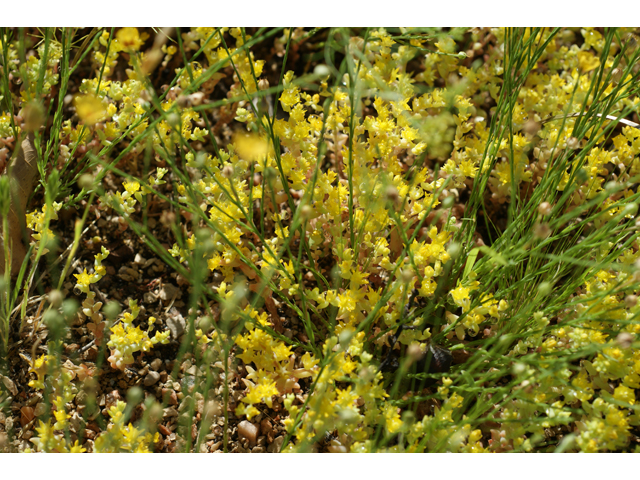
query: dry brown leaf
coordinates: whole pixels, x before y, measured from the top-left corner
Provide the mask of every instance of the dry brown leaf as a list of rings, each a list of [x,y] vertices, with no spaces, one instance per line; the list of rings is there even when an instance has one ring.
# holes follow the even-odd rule
[[[34,144],[34,134],[30,132],[22,142],[18,154],[9,167],[11,194],[11,206],[8,216],[8,232],[2,232],[2,218],[0,214],[0,274],[4,273],[5,267],[4,242],[8,241],[11,254],[11,274],[16,275],[19,271],[25,257],[27,250],[23,242],[26,231],[26,221],[25,216],[27,202],[32,192],[37,170],[37,155]]]

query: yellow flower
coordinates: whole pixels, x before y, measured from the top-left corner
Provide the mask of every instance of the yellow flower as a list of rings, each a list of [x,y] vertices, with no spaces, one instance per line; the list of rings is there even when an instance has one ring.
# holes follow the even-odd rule
[[[78,440],[76,440],[74,444],[70,449],[70,453],[82,453],[86,452],[86,448],[85,448],[78,444]]]
[[[273,151],[270,144],[265,137],[254,134],[237,132],[233,136],[233,144],[238,155],[240,157],[251,162],[263,162],[269,152]]]
[[[116,34],[116,38],[121,48],[126,51],[138,51],[142,45],[143,41],[139,33],[137,28],[133,27],[126,27],[120,29]]]
[[[86,269],[85,268],[82,274],[74,274],[74,275],[78,280],[78,284],[82,287],[87,287],[91,284],[92,276],[88,274]]]
[[[47,371],[49,365],[52,359],[52,357],[48,355],[42,355],[34,361],[33,365],[28,372],[32,372],[37,375],[37,379],[29,381],[28,385],[33,388],[40,389],[44,389],[44,377]]]
[[[94,94],[90,93],[90,94],[76,96],[74,100],[74,104],[77,113],[81,120],[87,125],[93,125],[106,117],[107,113],[107,109],[101,99]]]
[[[623,385],[619,385],[614,391],[614,398],[619,401],[627,403],[631,405],[635,404],[635,391]]]
[[[65,428],[67,424],[67,419],[71,417],[63,410],[55,410],[54,414],[56,421],[54,425],[54,429],[59,430],[61,430]]]
[[[385,425],[389,433],[393,434],[400,430],[402,426],[402,421],[398,412],[398,408],[392,405],[386,404],[384,408]]]
[[[129,194],[130,195],[134,195],[140,189],[140,185],[138,181],[134,181],[130,182],[124,182],[123,185],[125,189]]]
[[[456,305],[462,307],[465,311],[469,308],[470,304],[469,289],[461,286],[459,286],[450,292]]]
[[[291,112],[291,108],[300,102],[300,95],[299,88],[289,83],[284,90],[280,98],[280,101],[285,112]],[[288,75],[294,72],[288,72],[287,77],[291,80],[293,75]]]

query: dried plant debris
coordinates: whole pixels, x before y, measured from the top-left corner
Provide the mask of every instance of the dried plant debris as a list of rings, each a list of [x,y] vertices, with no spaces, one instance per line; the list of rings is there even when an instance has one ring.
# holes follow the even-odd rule
[[[32,194],[35,181],[38,174],[37,165],[37,154],[34,144],[34,134],[29,132],[21,143],[15,158],[8,167],[8,174],[4,181],[0,180],[0,185],[5,191],[0,193],[5,206],[0,208],[0,221],[0,243],[2,247],[0,251],[0,274],[4,273],[6,264],[5,255],[5,245],[7,246],[10,254],[11,275],[16,275],[22,266],[27,251],[25,239],[27,239],[27,227],[25,218],[27,203]],[[4,223],[5,215],[8,223],[8,230],[4,231]]]

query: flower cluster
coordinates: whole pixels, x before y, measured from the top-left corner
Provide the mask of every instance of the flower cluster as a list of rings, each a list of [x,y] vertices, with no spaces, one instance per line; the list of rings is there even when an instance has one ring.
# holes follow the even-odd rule
[[[45,421],[40,420],[36,429],[38,435],[31,440],[38,450],[44,452],[80,452],[86,450],[78,445],[78,440],[72,445],[68,436],[63,433],[69,429],[69,420],[71,416],[67,411],[67,404],[75,398],[77,390],[71,382],[76,375],[73,371],[73,365],[60,365],[53,355],[42,355],[33,362],[30,372],[35,373],[36,377],[28,383],[30,387],[41,390],[48,390],[52,399],[54,421],[53,425],[50,418]]]
[[[137,165],[146,145],[145,164],[157,168],[148,181],[128,174],[122,191],[108,197],[122,224],[136,222],[134,213],[166,178],[165,199],[182,219],[167,251],[189,270],[210,275],[192,293],[205,292],[193,311],[209,308],[216,322],[214,337],[195,330],[201,360],[227,353],[244,364],[235,414],[252,420],[280,398],[287,412],[278,411],[292,451],[307,451],[331,434],[328,451],[457,451],[533,451],[550,432],[570,433],[562,447],[591,452],[627,449],[640,420],[635,412],[640,381],[640,354],[637,350],[640,253],[637,230],[640,129],[628,125],[614,129],[616,118],[639,113],[637,40],[627,41],[630,30],[489,28],[468,30],[368,29],[366,36],[337,35],[332,41],[343,42],[344,67],[315,65],[314,76],[302,76],[298,59],[320,53],[315,32],[292,28],[261,39],[274,43],[267,49],[255,49],[256,40],[246,28],[196,28],[182,32],[178,47],[155,40],[150,50],[142,51],[148,36],[134,27],[102,32],[93,45],[93,78],[85,78],[72,102],[78,116],[62,122],[60,156],[100,149],[106,158],[123,140],[129,143],[121,160]],[[110,366],[121,370],[134,361],[133,354],[167,341],[168,334],[132,325],[141,310],[132,299],[129,312],[110,329]],[[112,407],[110,430],[96,441],[96,451],[147,450],[155,438],[124,423],[124,403]],[[58,45],[29,57],[22,103],[52,89],[60,51]],[[439,375],[416,371],[429,342],[440,342],[456,352],[453,368],[438,377],[439,386],[416,387]],[[76,275],[79,290],[87,294],[81,313],[98,324],[103,318],[89,286],[104,275],[105,248],[96,258],[95,273]],[[70,449],[54,432],[66,425],[63,394],[54,399],[57,424],[39,426],[41,450]],[[165,72],[175,72],[174,82],[160,92],[149,74],[161,61]],[[45,210],[27,217],[39,240],[50,234]],[[0,114],[0,136],[10,136],[13,111]],[[43,384],[46,359],[36,360],[34,386]],[[270,52],[287,63],[268,65],[256,52]],[[272,71],[282,71],[279,85],[270,85]],[[15,62],[18,51],[10,45],[8,54]],[[234,346],[220,349],[222,337]]]
[[[82,453],[87,450],[79,444],[77,439],[73,445],[68,445],[63,433],[55,433],[55,427],[50,425],[50,422],[39,421],[39,425],[36,428],[37,436],[30,439],[40,452],[53,453]]]
[[[295,368],[296,358],[292,353],[291,348],[262,329],[269,324],[266,311],[259,315],[254,310],[250,315],[254,320],[254,324],[248,327],[248,333],[236,337],[235,344],[244,351],[237,356],[247,365],[248,374],[244,382],[248,389],[248,393],[242,400],[242,404],[236,410],[236,415],[246,415],[249,419],[259,413],[254,404],[264,403],[271,408],[273,396],[300,391],[299,379],[313,377],[317,372],[317,360],[308,352],[303,355],[299,362],[301,367]],[[251,367],[252,362],[255,368]]]
[[[157,331],[154,336],[150,337],[148,330],[143,330],[139,327],[133,325],[133,321],[139,316],[140,308],[135,300],[129,300],[129,306],[132,312],[125,312],[120,322],[111,327],[110,341],[106,345],[112,350],[108,360],[112,368],[122,370],[127,366],[134,362],[133,354],[139,351],[146,352],[151,350],[153,346],[159,343],[164,344],[168,343],[170,333],[168,330],[164,332]],[[156,322],[155,317],[149,317],[148,322],[149,329]]]
[[[159,433],[153,434],[142,429],[137,428],[130,423],[125,425],[125,410],[127,405],[124,401],[119,401],[108,409],[108,413],[110,420],[105,433],[101,434],[95,441],[94,448],[94,452],[99,453],[117,453],[121,452],[142,453],[150,453],[154,444],[158,442],[159,438]]]
[[[74,274],[77,280],[77,287],[79,291],[86,294],[91,303],[86,305],[83,304],[83,312],[86,316],[91,318],[91,316],[99,311],[102,305],[101,303],[97,306],[92,303],[95,298],[95,292],[90,291],[90,285],[98,282],[106,273],[106,268],[102,265],[102,261],[107,258],[110,252],[102,245],[100,253],[94,256],[94,274],[88,274],[85,268],[81,274]],[[92,310],[85,310],[90,308]]]
[[[50,221],[58,219],[57,213],[62,207],[62,203],[53,202],[51,211],[48,210],[46,204],[42,207],[41,212],[34,211],[26,214],[26,221],[27,227],[35,231],[32,237],[35,241],[34,243],[38,246],[43,242],[43,255],[49,251],[46,247],[47,243],[53,240],[55,236],[49,228]]]
[[[94,274],[88,274],[85,268],[82,273],[73,275],[77,278],[76,288],[81,292],[86,294],[86,298],[82,303],[82,308],[78,315],[89,319],[91,323],[88,324],[88,329],[94,334],[96,345],[100,345],[102,339],[104,326],[103,315],[100,311],[104,303],[95,301],[96,293],[95,291],[90,290],[90,285],[98,282],[106,273],[106,268],[102,265],[102,261],[111,253],[102,245],[100,253],[94,256]]]
[[[397,433],[399,429],[397,410],[380,402],[388,396],[382,384],[382,374],[371,364],[372,356],[364,350],[364,334],[345,329],[340,336],[329,338],[323,346],[324,361],[315,383],[316,387],[307,402],[308,407],[297,424],[296,422],[302,408],[294,403],[295,397],[291,394],[284,401],[290,415],[285,421],[285,425],[296,437],[296,443],[289,444],[288,451],[305,451],[308,447],[327,433],[336,430],[347,444],[334,445],[337,451],[346,450],[359,451],[381,422],[388,433]],[[344,380],[350,385],[343,385]]]
[[[122,183],[125,189],[124,193],[118,192],[110,197],[110,204],[117,210],[122,212],[126,218],[135,211],[135,206],[137,202],[142,202],[144,195],[152,192],[151,188],[167,183],[162,179],[168,170],[163,168],[158,168],[155,176],[150,176],[148,186],[141,186],[139,182],[134,180]]]

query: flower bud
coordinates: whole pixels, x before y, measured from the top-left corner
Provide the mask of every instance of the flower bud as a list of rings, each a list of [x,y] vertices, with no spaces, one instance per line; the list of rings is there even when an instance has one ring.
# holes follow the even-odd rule
[[[449,246],[447,250],[447,251],[451,258],[455,259],[454,260],[458,258],[462,252],[462,247],[459,243],[455,242],[452,242]]]
[[[576,137],[572,137],[567,140],[566,145],[568,149],[573,150],[577,149],[579,146],[579,141]]]
[[[392,185],[390,185],[386,188],[385,193],[385,195],[388,200],[394,203],[399,199],[399,193],[396,187]]]
[[[182,109],[191,107],[191,101],[188,95],[180,95],[176,100],[176,102],[181,109],[182,107]]]
[[[551,291],[553,287],[551,283],[546,281],[539,284],[538,289],[539,293],[544,296],[548,295]]]
[[[307,219],[310,218],[313,212],[313,210],[310,206],[305,204],[305,205],[302,206],[300,212],[301,216],[303,219]]]
[[[190,98],[191,103],[193,106],[197,106],[202,104],[205,97],[205,94],[202,92],[195,92],[189,96]]]
[[[548,202],[542,202],[538,207],[538,211],[541,215],[545,216],[549,214],[550,213],[552,208],[550,203]]]
[[[536,135],[539,132],[540,128],[540,124],[534,120],[529,120],[524,124],[522,129],[525,134],[532,136]]]
[[[167,115],[166,120],[169,125],[173,127],[178,127],[180,124],[180,116],[176,113],[175,112]]]
[[[442,200],[442,206],[445,208],[450,208],[453,206],[455,199],[456,198],[452,195],[450,195],[448,196]]]
[[[144,393],[141,388],[137,386],[133,386],[128,390],[126,395],[127,397],[127,402],[131,405],[135,405],[139,403],[144,397]]]
[[[628,215],[633,217],[634,216],[635,216],[638,211],[638,204],[634,202],[633,202],[626,205],[625,206],[622,213],[626,216]]]
[[[627,332],[621,332],[616,338],[616,343],[617,343],[624,349],[626,349],[630,348],[634,340],[634,336],[631,334]]]
[[[401,273],[401,277],[403,282],[408,284],[410,282],[414,279],[415,275],[412,269],[410,268],[404,268]]]
[[[636,306],[638,302],[638,297],[635,295],[627,295],[625,299],[625,304],[627,308],[631,308]]]
[[[618,190],[619,186],[618,182],[614,181],[609,181],[611,182],[606,183],[604,187],[607,192],[610,193],[614,193]]]
[[[411,362],[411,364],[418,362],[424,358],[426,352],[420,344],[414,342],[409,345],[407,349],[407,355]]]
[[[92,188],[94,183],[94,176],[89,173],[84,173],[78,180],[78,186],[83,189],[88,190]]]
[[[221,173],[223,177],[228,179],[232,177],[234,172],[233,166],[229,165],[225,165],[225,167],[223,168]]]
[[[323,77],[330,75],[330,70],[328,66],[323,64],[319,64],[315,66],[314,70],[314,74]]]
[[[539,223],[541,224],[536,224],[534,227],[534,236],[539,239],[543,240],[547,238],[551,235],[551,230],[548,224],[546,223]]]
[[[64,298],[62,293],[60,290],[54,289],[49,292],[48,297],[49,303],[55,308],[59,308],[62,304],[62,302]]]

